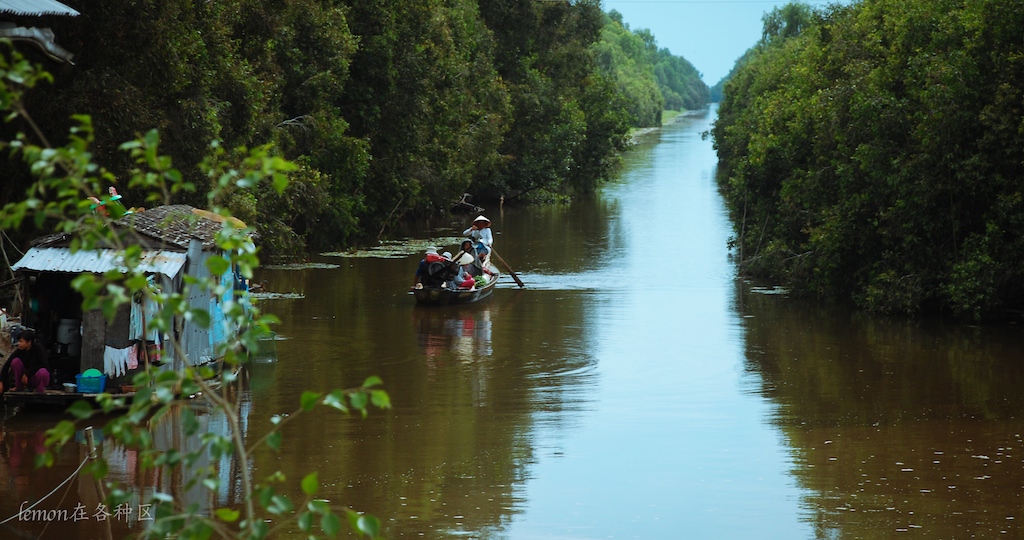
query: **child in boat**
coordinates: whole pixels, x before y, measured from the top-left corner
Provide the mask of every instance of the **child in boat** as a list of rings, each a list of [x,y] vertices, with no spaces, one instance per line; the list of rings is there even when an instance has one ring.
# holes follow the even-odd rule
[[[454,261],[458,266],[458,272],[452,282],[452,287],[460,289],[472,289],[476,283],[474,276],[470,273],[470,269],[474,268],[474,257],[469,253],[464,252]]]

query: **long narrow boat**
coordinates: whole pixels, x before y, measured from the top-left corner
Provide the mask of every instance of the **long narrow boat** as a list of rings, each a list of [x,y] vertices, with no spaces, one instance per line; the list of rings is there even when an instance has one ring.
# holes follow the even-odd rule
[[[445,284],[441,286],[430,286],[426,285],[418,286],[412,290],[417,303],[423,305],[453,305],[471,303],[485,298],[491,294],[500,275],[498,268],[488,262],[489,275],[486,271],[483,275],[487,280],[483,285],[476,286],[471,289],[454,289]]]

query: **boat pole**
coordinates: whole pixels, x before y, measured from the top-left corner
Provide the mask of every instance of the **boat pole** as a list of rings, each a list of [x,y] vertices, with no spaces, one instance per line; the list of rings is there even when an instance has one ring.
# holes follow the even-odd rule
[[[514,280],[520,288],[524,288],[524,284],[507,262],[496,252],[493,247],[489,246],[491,251],[505,266]]]

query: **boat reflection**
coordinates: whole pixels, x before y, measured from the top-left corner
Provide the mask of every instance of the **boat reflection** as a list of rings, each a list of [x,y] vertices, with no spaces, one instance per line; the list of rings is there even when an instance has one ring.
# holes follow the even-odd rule
[[[491,336],[492,332],[491,307],[484,305],[473,305],[456,309],[414,308],[414,319],[417,330],[417,340],[432,365],[439,366],[451,361],[460,362],[468,362],[492,356]]]
[[[477,408],[488,404],[488,386],[490,363],[485,361],[490,359],[493,351],[491,338],[492,334],[491,307],[484,305],[475,304],[457,309],[418,308],[414,310],[417,332],[417,341],[426,354],[428,380],[433,380],[447,369],[452,368],[467,372],[472,405]]]

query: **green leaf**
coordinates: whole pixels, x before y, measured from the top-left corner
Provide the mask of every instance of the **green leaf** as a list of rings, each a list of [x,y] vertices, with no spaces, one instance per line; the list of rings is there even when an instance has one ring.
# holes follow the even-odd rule
[[[356,522],[357,530],[366,535],[375,538],[378,536],[380,529],[380,522],[376,517],[365,515],[359,517]]]
[[[322,499],[317,499],[309,502],[307,505],[308,510],[315,513],[323,515],[330,513],[330,506],[328,502]]]
[[[271,500],[271,504],[267,506],[267,511],[276,515],[284,515],[292,512],[294,508],[288,498],[282,495],[274,495]]]
[[[272,184],[274,190],[279,194],[283,193],[288,184],[288,179],[286,175],[280,174],[274,174]]]
[[[268,485],[264,487],[260,490],[259,497],[259,501],[261,505],[265,508],[269,506],[274,495],[274,491],[273,487]]]
[[[74,402],[67,410],[68,413],[77,418],[82,419],[89,418],[93,413],[93,408],[89,403],[83,400],[79,400]]]
[[[280,450],[282,439],[282,435],[279,431],[274,431],[268,435],[266,440],[268,447],[276,451]]]
[[[321,528],[328,536],[335,536],[340,532],[341,526],[341,520],[335,513],[326,513],[321,520]]]
[[[366,408],[368,401],[367,395],[361,392],[352,393],[349,397],[350,405],[355,409],[359,410],[363,410]]]
[[[315,406],[317,401],[321,397],[320,393],[310,391],[306,391],[302,393],[300,400],[302,409],[307,412],[311,411]]]
[[[348,409],[344,402],[345,396],[344,392],[340,390],[334,390],[324,398],[323,403],[325,405],[347,413]]]
[[[367,378],[364,382],[362,386],[364,388],[368,388],[379,385],[383,385],[382,381],[379,376],[374,375]]]
[[[382,390],[372,390],[371,393],[371,402],[377,407],[383,409],[390,409],[391,407],[390,397],[389,397],[388,393]]]
[[[201,328],[209,328],[210,324],[210,316],[208,311],[204,309],[193,309],[188,312],[188,318],[198,326]]]
[[[221,256],[213,255],[206,260],[206,265],[212,275],[217,276],[224,275],[230,267],[230,262]]]
[[[303,491],[306,495],[311,496],[315,495],[318,489],[318,472],[313,472],[304,477],[301,483],[301,487]]]
[[[228,523],[233,523],[241,516],[239,511],[226,508],[220,508],[215,511],[216,516],[221,520]]]
[[[298,515],[297,522],[300,530],[307,533],[311,531],[313,524],[314,513],[306,511]]]
[[[193,435],[198,432],[200,428],[200,424],[192,410],[187,407],[181,407],[181,415],[183,430],[186,435]]]

